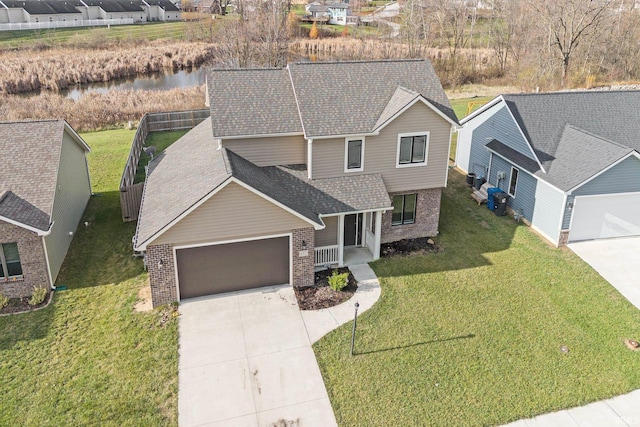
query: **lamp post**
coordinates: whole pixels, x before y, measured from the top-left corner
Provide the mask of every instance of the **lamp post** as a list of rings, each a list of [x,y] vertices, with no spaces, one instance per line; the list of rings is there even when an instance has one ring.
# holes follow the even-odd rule
[[[355,311],[354,315],[354,319],[352,333],[351,347],[350,351],[350,355],[353,356],[354,350],[356,331],[357,316],[359,305],[357,301],[354,305]]]

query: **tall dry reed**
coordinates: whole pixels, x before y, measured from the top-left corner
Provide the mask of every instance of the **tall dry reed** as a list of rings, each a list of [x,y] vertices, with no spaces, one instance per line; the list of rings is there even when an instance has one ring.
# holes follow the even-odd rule
[[[77,131],[90,131],[118,126],[128,122],[138,120],[144,113],[149,112],[200,109],[205,108],[205,91],[203,86],[186,89],[176,89],[164,91],[145,91],[141,90],[111,91],[107,94],[97,93],[86,94],[76,101],[54,93],[44,92],[36,96],[27,97],[15,95],[0,94],[0,115],[4,120],[13,121],[31,119],[66,119]]]
[[[156,72],[166,69],[181,69],[200,65],[212,56],[212,47],[205,43],[158,43],[143,46],[113,47],[106,49],[83,49],[57,48],[43,51],[15,52],[0,52],[0,93],[12,94],[40,90],[63,90],[78,84],[97,82],[104,82],[115,79]]]

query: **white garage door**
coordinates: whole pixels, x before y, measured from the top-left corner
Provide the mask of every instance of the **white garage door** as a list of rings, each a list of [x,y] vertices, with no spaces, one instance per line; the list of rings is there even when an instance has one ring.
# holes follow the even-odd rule
[[[574,241],[640,235],[640,193],[625,193],[625,194],[590,196],[579,196],[575,198],[569,241]]]

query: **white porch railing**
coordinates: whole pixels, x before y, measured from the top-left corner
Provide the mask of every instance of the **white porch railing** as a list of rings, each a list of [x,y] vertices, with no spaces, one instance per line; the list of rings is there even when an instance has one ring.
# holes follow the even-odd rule
[[[339,263],[339,245],[334,245],[332,246],[318,247],[314,249],[315,255],[315,266],[320,266],[330,264],[335,264]]]

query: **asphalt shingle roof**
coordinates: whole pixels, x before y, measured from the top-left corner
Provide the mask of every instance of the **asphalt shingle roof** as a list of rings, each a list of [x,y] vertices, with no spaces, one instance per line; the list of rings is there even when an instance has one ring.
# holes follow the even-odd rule
[[[505,102],[525,135],[546,172],[538,171],[537,175],[563,190],[569,190],[627,155],[633,150],[640,151],[640,91],[584,91],[582,92],[563,92],[539,94],[504,95]]]
[[[380,174],[312,180],[308,180],[305,165],[259,167],[226,148],[218,150],[211,132],[211,120],[207,119],[173,144],[151,162],[148,176],[146,181],[136,235],[136,248],[144,244],[170,223],[232,177],[239,180],[318,225],[322,224],[321,215],[391,207],[391,202]]]
[[[457,124],[457,118],[429,60],[391,60],[385,61],[325,62],[288,64],[296,94],[302,122],[307,137],[358,134],[371,132],[399,86],[420,94],[453,122]]]
[[[537,173],[540,169],[539,164],[535,161],[497,140],[494,139],[485,145],[486,147],[501,156],[509,160],[533,174]]]
[[[307,63],[294,63],[283,69],[225,70],[210,70],[208,74],[209,96],[214,137],[221,137],[304,133],[307,138],[326,136],[369,133],[420,94],[452,122],[457,123],[457,118],[429,61],[425,60],[388,60],[381,61]]]
[[[240,70],[209,70],[207,79],[213,131],[213,136],[218,137],[297,133],[302,133],[302,127],[296,106],[296,102],[287,69],[242,69]]]
[[[0,204],[0,215],[43,231],[48,230],[52,213],[65,124],[65,120],[50,120],[48,121],[0,122],[0,158],[5,159],[3,166],[0,170],[0,193],[2,197]]]

